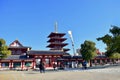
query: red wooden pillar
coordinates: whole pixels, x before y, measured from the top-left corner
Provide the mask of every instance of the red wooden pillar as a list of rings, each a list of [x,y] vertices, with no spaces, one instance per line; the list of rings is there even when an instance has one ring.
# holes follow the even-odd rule
[[[21,67],[23,71],[25,65],[25,61],[23,59],[21,62]]]
[[[51,58],[51,67],[53,67],[53,63],[55,63],[58,67],[60,63],[60,61],[56,61],[58,60],[56,59],[61,57],[57,55],[52,55]]]
[[[52,56],[49,56],[49,66],[47,67],[51,67],[52,65]]]
[[[105,64],[107,64],[107,58],[105,58]]]
[[[10,60],[9,67],[11,70],[13,67],[13,60]]]
[[[42,61],[46,63],[45,58],[45,56],[43,56],[42,59]]]
[[[47,66],[46,63],[45,57],[46,59],[45,55],[43,55],[41,60],[43,60],[41,61],[45,64],[45,68]]]
[[[112,64],[112,60],[113,59],[109,58],[109,63]]]
[[[56,56],[52,55],[51,62],[52,65],[50,66],[53,66],[53,64],[55,61],[55,57]]]
[[[32,68],[35,69],[35,65],[36,65],[35,59],[33,59],[32,63],[32,65],[33,63]]]
[[[1,67],[1,59],[0,61],[0,69]]]
[[[96,66],[97,62],[97,61],[98,60],[94,59],[94,63]]]
[[[102,59],[100,59],[100,64],[102,64]]]

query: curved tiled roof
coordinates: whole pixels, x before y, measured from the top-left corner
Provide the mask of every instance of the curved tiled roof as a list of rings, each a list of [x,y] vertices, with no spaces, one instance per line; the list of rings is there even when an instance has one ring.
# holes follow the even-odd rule
[[[30,55],[37,55],[35,54],[40,55],[40,54],[45,55],[50,55],[48,54],[52,55],[50,54],[56,55],[54,54],[61,55],[65,54],[65,52],[57,50],[53,50],[45,51],[35,50],[31,50],[27,52],[29,56]]]
[[[17,60],[22,59],[27,59],[26,55],[11,55],[6,58],[4,59],[14,60],[15,59],[19,59]]]

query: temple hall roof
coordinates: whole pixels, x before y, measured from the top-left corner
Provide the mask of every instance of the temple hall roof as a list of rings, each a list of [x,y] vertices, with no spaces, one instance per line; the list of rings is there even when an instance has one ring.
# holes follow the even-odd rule
[[[24,46],[17,40],[13,41],[9,46],[9,48],[30,48],[31,50],[31,47],[25,46]]]
[[[65,54],[63,51],[55,50],[42,51],[38,50],[31,50],[27,52],[29,56],[30,55],[61,55]]]
[[[13,60],[16,59],[16,60],[23,59],[27,59],[26,55],[11,55],[6,58],[5,59]]]

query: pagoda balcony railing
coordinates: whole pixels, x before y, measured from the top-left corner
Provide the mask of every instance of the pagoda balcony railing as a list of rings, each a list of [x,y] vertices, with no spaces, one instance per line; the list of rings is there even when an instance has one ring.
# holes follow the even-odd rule
[[[66,40],[66,38],[51,38],[46,42],[62,42]]]
[[[51,50],[61,50],[62,51],[64,49],[60,48],[51,48]]]
[[[50,44],[65,44],[67,43],[57,42],[50,42]]]
[[[49,37],[52,38],[64,38],[59,36],[55,36],[53,37]]]

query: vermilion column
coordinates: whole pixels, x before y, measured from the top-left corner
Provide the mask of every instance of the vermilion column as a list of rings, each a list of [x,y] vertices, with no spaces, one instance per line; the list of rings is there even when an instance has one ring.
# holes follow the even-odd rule
[[[43,56],[42,59],[43,62],[47,62],[45,60],[45,56]]]
[[[97,60],[95,58],[94,60],[94,64],[97,64]]]
[[[107,64],[107,57],[105,60],[105,64]]]
[[[21,65],[22,71],[24,68],[25,64],[24,60],[22,60]]]
[[[101,58],[100,60],[100,64],[103,64],[103,62]]]
[[[13,60],[10,60],[9,67],[11,70],[13,67]]]
[[[1,67],[1,60],[0,62],[0,69]]]
[[[51,63],[53,67],[53,62],[55,62],[55,57],[53,55],[51,58]]]
[[[33,69],[35,69],[35,64],[36,66],[35,59],[33,59],[33,63],[32,61],[33,65],[32,64]]]

